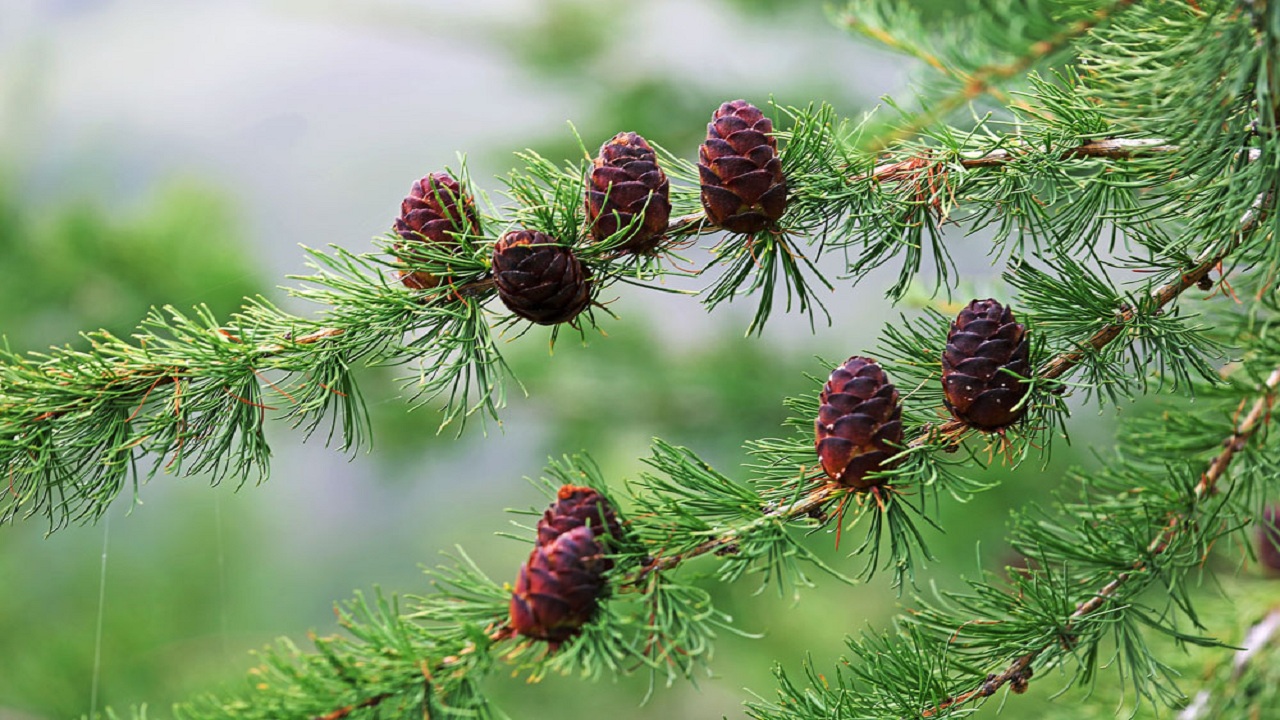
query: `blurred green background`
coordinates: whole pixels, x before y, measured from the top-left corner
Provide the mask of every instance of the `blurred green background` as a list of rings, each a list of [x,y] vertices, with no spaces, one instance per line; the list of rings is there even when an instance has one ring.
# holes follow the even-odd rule
[[[206,304],[225,317],[246,294],[267,293],[303,268],[299,244],[363,248],[388,228],[411,181],[466,154],[481,187],[494,194],[515,150],[531,147],[554,159],[576,153],[570,119],[589,147],[622,130],[634,130],[690,158],[714,106],[735,97],[797,105],[821,100],[856,118],[887,92],[901,97],[915,67],[836,30],[816,2],[758,0],[634,3],[569,0],[486,2],[233,2],[185,5],[139,0],[63,0],[0,8],[0,336],[15,351],[78,342],[77,331],[101,327],[124,334],[153,306]],[[512,401],[502,427],[437,438],[431,409],[408,412],[391,372],[369,371],[364,388],[375,420],[374,449],[350,459],[275,426],[272,479],[240,489],[165,475],[117,503],[108,522],[46,534],[36,520],[0,528],[0,720],[76,717],[88,711],[95,684],[99,706],[148,703],[158,715],[173,701],[241,683],[252,651],[276,638],[333,629],[332,603],[358,589],[425,590],[420,569],[459,543],[495,578],[512,577],[526,550],[493,534],[509,527],[505,508],[541,505],[541,494],[522,478],[538,474],[547,457],[586,449],[618,480],[635,473],[653,435],[691,447],[727,470],[743,460],[741,441],[780,433],[784,396],[813,391],[804,374],[825,374],[814,356],[838,359],[874,347],[881,319],[893,317],[874,277],[859,288],[841,287],[827,300],[835,322],[811,335],[803,318],[777,318],[760,338],[746,339],[747,306],[707,315],[686,298],[621,289],[607,333],[584,347],[562,340],[551,357],[539,332],[506,347],[531,396]],[[501,701],[517,718],[573,717],[607,707],[614,718],[740,716],[747,690],[771,694],[773,660],[795,671],[807,654],[822,668],[835,665],[846,634],[883,626],[901,600],[883,577],[856,589],[825,581],[798,602],[747,586],[713,588],[718,604],[763,639],[722,638],[711,678],[661,691],[642,708],[643,677],[585,687],[578,679],[493,680]],[[921,579],[945,589],[981,565],[995,568],[1007,560],[1002,539],[1008,508],[1046,498],[1076,450],[1062,446],[1048,467],[1028,466],[1014,480],[964,506],[945,499],[930,544],[937,557]],[[1109,438],[1108,424],[1086,416],[1074,448]],[[839,568],[861,567],[834,550],[830,534],[810,539]],[[963,264],[975,286],[993,281],[982,257]],[[956,237],[958,251],[981,243]]]

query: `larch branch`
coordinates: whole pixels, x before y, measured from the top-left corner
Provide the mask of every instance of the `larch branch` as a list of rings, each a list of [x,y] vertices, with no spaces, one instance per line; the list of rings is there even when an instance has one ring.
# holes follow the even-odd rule
[[[1276,390],[1280,383],[1280,366],[1271,372],[1264,384],[1264,393],[1255,401],[1250,410],[1236,425],[1232,433],[1223,443],[1223,448],[1209,463],[1193,490],[1195,496],[1198,500],[1215,492],[1218,483],[1236,454],[1245,448],[1248,442],[1271,418],[1271,411],[1276,399]],[[1004,685],[1029,680],[1033,662],[1051,645],[1046,643],[1019,656],[1001,673],[991,677],[977,687],[948,699],[921,712],[920,717],[934,717],[949,708],[990,697]],[[1097,611],[1136,575],[1146,569],[1148,560],[1139,560],[1128,570],[1120,573],[1086,600],[1080,602],[1068,617],[1065,627]],[[1189,517],[1173,516],[1146,548],[1148,555],[1154,557],[1163,554],[1187,524]]]
[[[746,526],[731,528],[682,553],[653,558],[619,582],[623,586],[637,586],[651,574],[670,570],[689,560],[733,545],[746,528],[762,521],[786,521],[815,513],[840,495],[852,491],[827,481],[794,501],[769,507],[762,516]],[[1202,476],[1195,490],[1197,498],[1210,494],[1235,455],[1268,418],[1274,391],[1280,383],[1280,368],[1275,369],[1266,381],[1267,394],[1257,400]],[[1244,236],[1258,226],[1270,196],[1256,198],[1235,237],[1220,248],[1202,255],[1191,269],[1175,281],[1152,290],[1153,310],[1158,310],[1195,284],[1241,243]],[[1033,664],[1048,644],[1017,657],[1003,672],[989,676],[981,685],[920,712],[920,717],[932,718],[949,708],[989,697],[1006,685],[1025,686],[1032,674]],[[1159,140],[1108,139],[1087,143],[1064,153],[1076,157],[1127,158],[1137,153],[1170,152],[1177,149]],[[1080,603],[1068,619],[1068,624],[1097,610],[1146,564],[1140,562],[1128,571],[1121,573],[1087,600]],[[1120,337],[1126,323],[1135,318],[1134,309],[1125,310],[1118,321],[1101,329],[1083,343],[1095,352]],[[1071,351],[1052,358],[1037,375],[1050,378],[1061,377],[1085,358],[1083,352]],[[916,448],[939,436],[962,432],[968,427],[954,420],[926,430],[907,445]],[[1005,150],[962,161],[967,167],[982,168],[997,167],[1014,159],[1017,153]],[[341,719],[354,710],[377,706],[394,695],[382,693],[322,716],[318,720]],[[670,224],[668,234],[705,232],[706,219],[699,215],[679,218]],[[1153,555],[1161,554],[1181,525],[1175,517],[1147,549]],[[472,643],[456,655],[443,658],[436,666],[442,670],[457,665],[463,658],[479,649]],[[323,328],[293,341],[299,344],[318,342],[342,331]],[[512,638],[512,632],[500,618],[488,638],[493,643]],[[878,166],[873,175],[887,179],[902,170],[901,162]]]

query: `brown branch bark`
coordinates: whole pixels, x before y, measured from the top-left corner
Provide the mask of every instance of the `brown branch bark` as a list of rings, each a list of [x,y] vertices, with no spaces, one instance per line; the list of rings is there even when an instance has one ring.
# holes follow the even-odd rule
[[[389,693],[383,693],[371,697],[354,704],[344,706],[333,711],[316,717],[315,720],[340,720],[347,717],[352,713],[358,710],[374,707],[393,696]]]

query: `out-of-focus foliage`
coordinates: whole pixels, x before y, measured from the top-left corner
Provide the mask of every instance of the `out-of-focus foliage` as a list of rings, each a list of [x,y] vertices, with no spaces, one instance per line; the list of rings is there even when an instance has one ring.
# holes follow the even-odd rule
[[[1182,677],[1188,701],[1175,717],[1179,720],[1262,720],[1277,717],[1280,667],[1280,608],[1277,604],[1277,578],[1250,571],[1226,581],[1215,591],[1203,591],[1197,601],[1202,610],[1201,621],[1222,628],[1221,637],[1230,647],[1202,647],[1178,642],[1165,635],[1153,635],[1151,642],[1154,652]],[[1087,720],[1113,718],[1118,707],[1132,720],[1155,720],[1172,716],[1168,710],[1154,708],[1149,704],[1135,705],[1133,693],[1113,672],[1098,675],[1090,703],[1051,702],[1051,697],[1058,689],[1052,679],[1038,687],[1033,684],[1027,698],[1018,701],[1044,705],[1043,720]],[[1221,572],[1235,573],[1237,558],[1214,558]],[[1240,551],[1237,547],[1226,555]]]
[[[704,32],[696,42],[682,32],[677,41],[654,34],[653,10],[644,4],[591,2],[587,0],[551,0],[534,5],[532,22],[513,22],[495,14],[486,31],[499,39],[516,64],[549,88],[565,88],[588,109],[572,118],[579,129],[610,128],[607,134],[582,138],[591,152],[616,131],[633,131],[668,148],[692,148],[704,138],[711,111],[723,101],[746,96],[762,106],[772,96],[781,104],[826,101],[843,109],[864,106],[867,102],[840,75],[820,71],[791,73],[784,88],[769,85],[765,75],[776,70],[748,52],[751,42],[767,42],[767,28],[783,26],[799,33],[830,33],[825,4],[817,1],[735,0],[693,5]],[[552,136],[528,139],[528,145],[547,157],[575,157],[579,150],[572,139],[558,132]],[[687,59],[705,55],[712,47],[716,66],[709,67]],[[735,33],[752,31],[750,42]],[[684,49],[679,45],[692,42],[697,46]]]
[[[236,309],[245,295],[264,290],[267,284],[246,246],[232,205],[219,190],[192,181],[163,185],[135,206],[109,209],[91,197],[68,198],[56,203],[31,202],[16,192],[14,182],[0,183],[0,335],[13,351],[34,350],[53,344],[84,345],[77,331],[100,327],[122,335],[130,332],[153,305],[204,302],[221,314]],[[173,511],[175,515],[151,526],[154,535],[143,542],[126,539],[117,546],[107,597],[112,611],[104,614],[102,664],[112,670],[102,695],[123,701],[156,692],[160,698],[190,694],[219,673],[228,674],[230,639],[211,634],[232,610],[217,569],[220,558],[245,552],[234,535],[223,541],[205,495],[201,501]],[[0,632],[7,648],[0,670],[0,718],[10,718],[10,707],[53,717],[71,717],[84,712],[94,666],[94,636],[98,605],[100,528],[77,528],[55,546],[39,537],[41,527],[23,525],[0,532]],[[188,488],[207,495],[207,487]]]
[[[230,203],[219,191],[191,182],[179,182],[162,187],[135,208],[107,208],[101,199],[82,197],[60,198],[55,202],[30,203],[14,190],[12,182],[0,181],[0,334],[16,352],[77,341],[76,332],[101,328],[125,337],[151,307],[169,304],[184,308],[201,302],[222,316],[239,307],[244,296],[265,290],[266,281],[241,239],[242,233]]]

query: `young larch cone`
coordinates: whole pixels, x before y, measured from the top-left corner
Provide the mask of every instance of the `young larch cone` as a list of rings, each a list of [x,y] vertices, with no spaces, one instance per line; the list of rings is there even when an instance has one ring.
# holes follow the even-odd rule
[[[588,307],[591,301],[591,280],[589,271],[568,247],[560,245],[550,236],[534,230],[517,230],[506,233],[495,243],[492,256],[492,267],[498,295],[506,307],[518,316],[538,324],[551,325],[571,320]]]
[[[723,103],[713,115],[706,140],[699,148],[699,168],[702,204],[709,220],[716,225],[731,232],[747,234],[758,232],[770,226],[782,217],[787,204],[787,186],[777,151],[772,122],[759,109],[743,100]]]
[[[670,218],[669,181],[657,163],[656,154],[644,138],[632,131],[619,134],[603,145],[587,175],[586,190],[586,214],[591,235],[600,242],[624,228],[631,228],[621,249],[634,253],[647,253],[652,251],[660,240]]]
[[[561,534],[588,524],[592,529],[595,537],[616,543],[623,535],[614,510],[600,493],[591,488],[564,484],[558,491],[557,499],[544,513],[537,525],[537,541],[539,545],[548,544]]]
[[[1029,344],[1025,327],[1016,321],[1011,311],[993,299],[973,301],[961,311],[951,326],[942,360],[942,379],[946,405],[956,418],[972,427],[987,431],[1000,430],[1019,420],[1026,411],[1025,404],[1019,405],[1029,390],[1029,385],[1023,378],[1030,376]]]
[[[474,201],[457,180],[446,172],[434,172],[415,182],[409,194],[402,202],[400,215],[395,222],[395,232],[408,243],[441,243],[456,244],[456,240],[451,233],[475,235],[479,233],[479,221]],[[440,285],[441,279],[424,271],[400,272],[401,281],[408,287],[415,289],[428,289]],[[402,245],[397,244],[395,249],[401,249]]]
[[[899,451],[903,436],[899,394],[880,366],[870,358],[853,356],[833,372],[821,391],[815,445],[821,466],[831,480],[840,485],[863,491],[882,484],[884,480],[865,478],[870,473],[887,468],[885,462]]]
[[[554,646],[575,636],[593,616],[606,584],[603,575],[608,568],[601,544],[596,540],[591,527],[580,525],[557,536],[547,544],[539,543],[519,571],[509,607],[509,624],[513,630],[526,637],[551,642]]]

